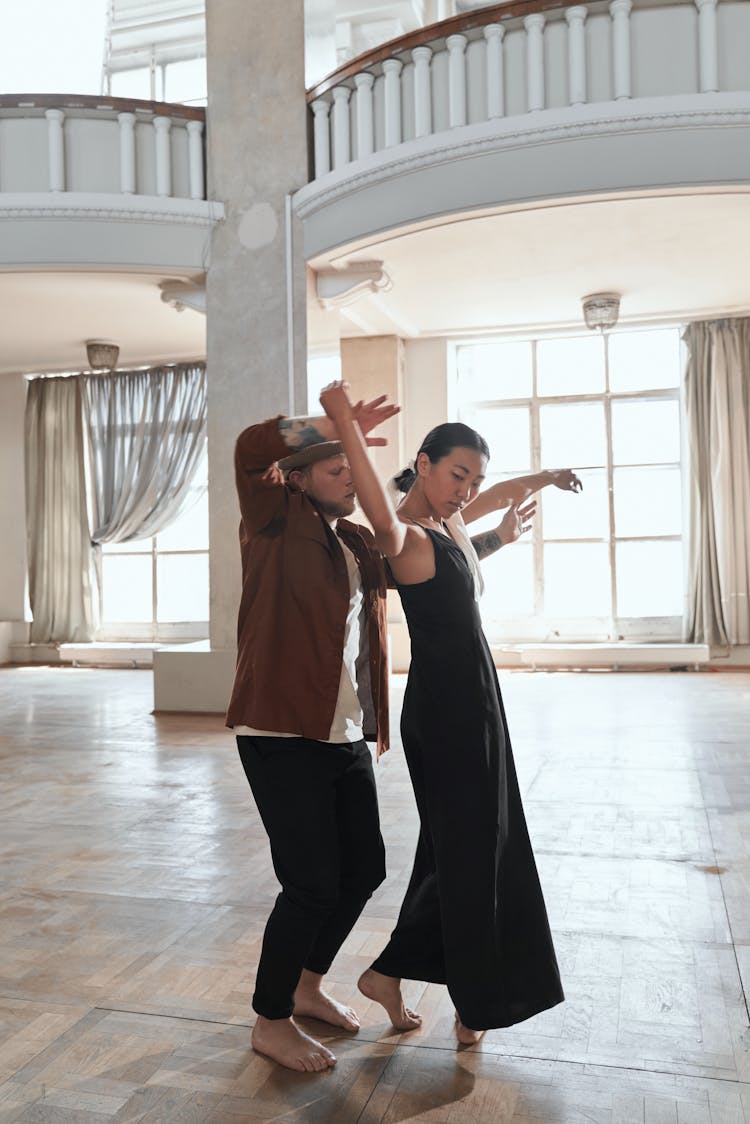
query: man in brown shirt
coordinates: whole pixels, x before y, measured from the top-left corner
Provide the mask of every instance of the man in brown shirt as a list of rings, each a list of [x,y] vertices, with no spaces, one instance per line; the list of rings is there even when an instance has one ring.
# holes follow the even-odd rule
[[[369,530],[345,519],[354,511],[355,495],[349,468],[328,418],[294,419],[279,417],[247,428],[238,439],[234,460],[241,513],[240,536],[243,582],[238,624],[238,661],[226,723],[234,728],[241,760],[270,841],[274,868],[282,887],[266,926],[252,1004],[258,1016],[251,1036],[254,1048],[293,1070],[316,1071],[335,1064],[335,1055],[296,1025],[293,1015],[310,1016],[353,1031],[360,1026],[355,1012],[322,992],[322,979],[372,893],[386,876],[370,750],[365,739],[375,740],[380,754],[388,745],[388,713],[384,568]],[[358,408],[358,422],[365,435],[398,411],[378,398]]]

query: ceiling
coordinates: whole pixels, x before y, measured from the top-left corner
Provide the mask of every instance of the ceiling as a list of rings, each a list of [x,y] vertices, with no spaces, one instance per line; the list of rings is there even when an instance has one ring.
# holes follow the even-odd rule
[[[85,343],[86,339],[104,339],[120,345],[118,366],[123,368],[205,357],[206,317],[188,308],[181,312],[161,300],[160,281],[178,278],[178,274],[160,274],[46,271],[48,272],[0,272],[0,373],[23,372],[75,371],[86,368]]]
[[[582,326],[581,296],[602,290],[621,293],[621,322],[660,320],[677,321],[750,311],[750,190],[564,202],[490,214],[455,216],[436,227],[418,229],[341,248],[312,261],[313,268],[342,267],[353,261],[380,260],[392,283],[391,290],[365,294],[343,309],[324,312],[314,300],[309,315],[310,349],[324,351],[342,337],[393,333],[405,336],[454,335]]]
[[[455,216],[441,223],[337,250],[310,263],[316,268],[345,265],[348,261],[381,260],[392,283],[391,290],[365,294],[345,308],[323,312],[311,284],[308,306],[308,339],[311,352],[335,352],[340,336],[395,334],[409,337],[582,327],[580,297],[591,292],[613,290],[622,294],[621,322],[676,321],[750,312],[750,190],[564,203],[488,215]],[[187,307],[181,314],[161,300],[159,284],[180,275],[92,272],[10,272],[0,273],[0,373],[76,370],[85,366],[85,339],[108,339],[120,345],[120,368],[205,356],[206,316]]]

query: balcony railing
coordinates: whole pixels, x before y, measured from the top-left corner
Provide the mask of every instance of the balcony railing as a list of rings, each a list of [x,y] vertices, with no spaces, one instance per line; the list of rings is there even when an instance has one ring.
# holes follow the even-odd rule
[[[0,193],[77,193],[151,197],[197,201],[205,199],[204,109],[180,105],[105,97],[32,95],[0,95]]]
[[[743,0],[595,0],[586,4],[570,0],[513,0],[427,27],[377,48],[341,67],[307,94],[313,117],[314,180],[413,140],[506,118],[518,118],[518,128],[531,127],[543,110],[664,96],[705,95],[750,89],[750,3]]]

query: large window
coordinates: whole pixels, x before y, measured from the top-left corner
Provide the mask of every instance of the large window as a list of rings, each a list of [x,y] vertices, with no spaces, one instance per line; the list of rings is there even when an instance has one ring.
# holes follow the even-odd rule
[[[182,513],[169,527],[155,537],[118,544],[105,544],[102,549],[99,640],[163,641],[205,638],[208,634],[209,604],[207,463],[205,456],[191,487],[192,495]]]
[[[542,492],[532,535],[484,563],[487,588],[482,609],[489,635],[508,640],[676,639],[680,637],[684,604],[683,515],[681,472],[680,335],[678,327],[597,335],[469,343],[456,347],[458,416],[485,436],[492,452],[489,482],[551,468],[573,467],[583,479],[584,491],[577,497],[549,486]],[[498,517],[490,517],[477,527],[495,525]]]

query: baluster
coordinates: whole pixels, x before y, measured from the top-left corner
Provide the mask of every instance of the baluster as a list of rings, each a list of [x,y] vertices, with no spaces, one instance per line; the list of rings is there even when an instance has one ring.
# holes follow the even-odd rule
[[[631,98],[631,55],[629,15],[632,8],[632,0],[613,0],[609,8],[612,19],[613,33],[613,64],[614,96],[616,100]]]
[[[700,89],[702,93],[717,92],[719,88],[718,69],[718,53],[716,0],[695,0],[699,14],[698,28],[699,44],[699,69]]]
[[[421,46],[414,49],[411,54],[414,66],[414,102],[415,124],[415,137],[420,137],[428,135],[432,132],[432,108],[430,62],[433,50],[426,46]]]
[[[343,166],[351,160],[350,148],[350,109],[349,104],[351,92],[347,86],[338,86],[333,89],[333,166],[334,170]]]
[[[484,27],[484,37],[486,41],[487,114],[489,119],[503,116],[504,112],[503,49],[502,44],[506,29],[500,24],[489,24]]]
[[[161,197],[168,197],[171,193],[171,151],[170,140],[171,120],[168,116],[156,115],[153,119],[155,135],[156,194]]]
[[[356,101],[357,129],[357,158],[361,159],[372,154],[374,149],[373,87],[374,83],[374,76],[370,73],[365,71],[356,75],[354,79],[357,92]]]
[[[467,41],[465,35],[456,34],[448,37],[446,43],[449,53],[449,128],[462,126],[466,124],[466,65],[465,52]]]
[[[585,24],[588,9],[582,5],[566,8],[565,15],[568,26],[568,68],[569,104],[573,106],[585,103],[587,85],[586,62]]]
[[[65,192],[65,161],[63,124],[65,116],[64,111],[57,109],[48,109],[44,112],[48,123],[49,183],[51,192]]]
[[[523,25],[526,29],[526,96],[530,113],[538,109],[544,109],[544,15],[540,12],[534,12],[523,21]]]
[[[311,105],[314,121],[314,154],[315,176],[317,179],[331,171],[330,147],[330,125],[329,121],[330,103],[326,98],[316,98]]]
[[[203,142],[202,138],[204,125],[202,120],[189,120],[187,124],[189,155],[189,190],[191,199],[203,199],[205,195],[204,175]]]
[[[117,115],[119,126],[120,176],[120,192],[126,194],[134,194],[136,190],[136,158],[135,135],[136,114],[128,112],[124,112]]]
[[[402,136],[401,121],[401,84],[400,77],[402,69],[402,63],[397,59],[392,58],[383,61],[385,113],[385,148],[401,143]]]

